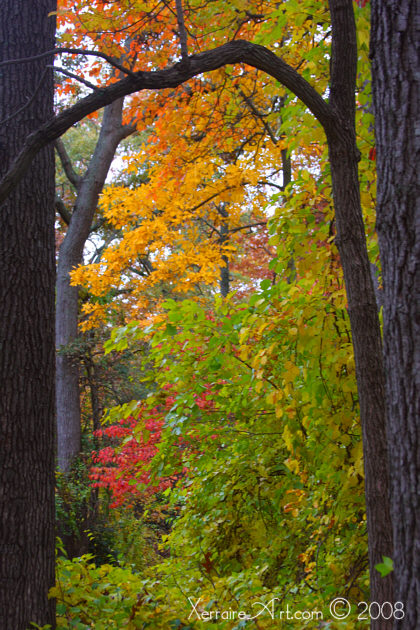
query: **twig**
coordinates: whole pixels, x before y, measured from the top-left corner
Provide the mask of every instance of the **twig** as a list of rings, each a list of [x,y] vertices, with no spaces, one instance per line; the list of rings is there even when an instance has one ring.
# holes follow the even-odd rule
[[[274,144],[277,145],[278,141],[273,132],[270,126],[266,120],[264,120],[264,116],[259,112],[252,101],[252,99],[245,94],[241,88],[239,91],[246,104],[249,109],[254,115],[256,117],[261,121],[267,133]]]
[[[55,66],[51,65],[52,66],[47,66],[47,68],[52,68],[54,71],[59,72],[64,75],[70,78],[74,79],[78,81],[90,89],[94,91],[96,91],[100,88],[97,86],[83,78],[71,72],[60,67]]]
[[[97,231],[99,228],[103,226],[106,221],[107,220],[103,217],[102,217],[91,226],[89,233],[90,234]]]
[[[265,226],[267,225],[267,221],[263,221],[255,223],[246,225],[234,228],[232,228],[229,232],[230,234],[246,229],[250,229],[254,227]]]
[[[134,72],[120,64],[107,54],[94,51],[89,51],[81,49],[61,47],[34,56],[16,59],[6,60],[0,63],[0,67],[8,65],[24,63],[38,60],[56,54],[71,54],[91,56],[95,56],[104,59],[111,65],[132,78],[136,78],[136,74]]]
[[[254,369],[249,363],[245,361],[235,354],[230,355],[239,361],[239,362],[243,364],[247,367],[252,371],[254,371]],[[269,383],[274,389],[278,390],[280,389],[270,378],[263,376],[262,375],[262,380],[263,380]]]

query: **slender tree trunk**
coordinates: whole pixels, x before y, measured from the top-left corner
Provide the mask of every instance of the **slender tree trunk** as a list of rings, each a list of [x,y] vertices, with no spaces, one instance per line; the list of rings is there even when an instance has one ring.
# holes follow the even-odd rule
[[[97,368],[91,354],[87,357],[86,366],[87,379],[89,384],[91,403],[91,407],[93,431],[96,431],[100,429],[100,422],[102,413],[100,403],[98,381]]]
[[[420,5],[413,0],[372,0],[372,28],[371,51],[373,63],[373,88],[376,136],[378,183],[377,221],[384,288],[384,354],[387,379],[388,437],[390,446],[391,500],[394,546],[395,600],[402,603],[404,616],[396,619],[395,628],[410,630],[420,627],[420,214],[418,166],[420,159],[419,73]]]
[[[54,529],[54,291],[55,265],[54,211],[54,156],[52,147],[46,147],[37,155],[27,173],[0,208],[0,516],[0,627],[4,630],[27,630],[31,621],[55,627],[55,609],[53,601],[47,599],[48,590],[54,583],[55,534]],[[52,57],[25,64],[2,67],[0,77],[0,176],[5,173],[13,158],[20,150],[28,135],[53,115],[53,72],[45,67],[53,63]],[[47,16],[57,8],[54,0],[2,0],[0,7],[0,60],[31,56],[54,48],[55,18]]]
[[[103,187],[118,145],[122,139],[134,132],[134,128],[121,125],[123,99],[119,99],[105,108],[100,134],[96,147],[88,168],[78,187],[77,198],[68,229],[59,252],[57,276],[56,317],[56,346],[58,351],[56,364],[57,376],[57,422],[58,466],[64,472],[68,472],[75,458],[79,455],[81,446],[81,426],[79,380],[79,361],[74,352],[66,352],[66,346],[78,338],[78,287],[70,285],[70,272],[82,262],[83,250],[91,229],[92,222],[97,206],[99,195]]]
[[[230,288],[229,259],[224,253],[222,259],[224,264],[220,268],[220,274],[219,285],[220,295],[224,298],[228,295]],[[219,243],[220,249],[229,241],[229,229],[227,221],[228,217],[228,213],[223,203],[218,206],[218,211],[222,218],[222,220],[219,231],[220,236]]]
[[[225,298],[229,292],[230,283],[229,264],[229,260],[227,256],[223,254],[222,258],[224,265],[220,269],[220,279],[219,283],[220,295]]]
[[[282,177],[283,179],[282,186],[284,190],[286,187],[292,180],[291,158],[286,148],[281,151],[282,167]]]
[[[392,531],[389,504],[389,483],[387,451],[385,393],[381,337],[375,294],[371,276],[361,209],[357,165],[359,159],[355,133],[355,86],[357,62],[356,36],[352,0],[330,0],[333,35],[330,103],[338,115],[339,124],[328,132],[328,139],[336,220],[337,237],[336,242],[340,255],[344,275],[352,334],[362,427],[363,443],[371,593],[371,600],[380,604],[386,601],[393,603],[393,591],[392,576],[383,579],[373,566],[382,561],[382,556],[392,556]],[[392,621],[379,617],[376,621],[372,620],[371,627],[380,630],[385,630],[392,627]]]

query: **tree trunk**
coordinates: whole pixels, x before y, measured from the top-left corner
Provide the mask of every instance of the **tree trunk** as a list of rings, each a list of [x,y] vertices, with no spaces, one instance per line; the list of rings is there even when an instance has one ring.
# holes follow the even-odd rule
[[[78,338],[78,288],[70,285],[70,272],[82,262],[83,250],[91,229],[92,222],[97,206],[99,195],[103,187],[118,144],[125,137],[134,132],[134,128],[121,125],[123,99],[119,99],[105,108],[100,134],[96,147],[88,168],[78,187],[76,202],[67,232],[59,251],[57,274],[56,319],[56,346],[58,350],[56,364],[56,382],[58,465],[62,472],[68,472],[75,458],[79,455],[81,446],[81,426],[79,380],[79,362],[77,353],[65,350],[66,346]]]
[[[229,294],[230,286],[229,260],[228,255],[222,254],[223,265],[220,268],[219,289],[221,297],[225,298]],[[219,230],[220,237],[219,238],[219,242],[220,250],[229,241],[228,211],[223,203],[218,206],[218,211],[222,218]]]
[[[389,504],[389,487],[386,428],[385,388],[380,329],[374,288],[372,283],[361,208],[357,165],[359,159],[355,133],[355,86],[357,62],[356,38],[352,0],[330,0],[333,34],[330,103],[335,110],[340,122],[335,129],[327,132],[331,169],[337,233],[336,242],[339,252],[344,275],[352,334],[362,427],[370,574],[371,600],[380,604],[386,601],[393,603],[392,575],[383,579],[373,566],[382,561],[382,556],[392,556],[392,531]],[[392,627],[392,620],[388,621],[380,616],[376,621],[372,619],[371,627],[378,630],[385,630]]]
[[[54,208],[54,156],[52,147],[46,147],[37,155],[27,173],[0,208],[0,379],[1,385],[0,408],[0,627],[5,630],[27,630],[31,621],[55,627],[55,603],[47,599],[48,590],[54,583],[55,532],[54,525],[54,291],[55,265]],[[53,72],[45,67],[52,64],[53,58],[44,58],[37,61],[2,67],[0,77],[0,175],[4,174],[30,134],[53,115]],[[47,15],[57,8],[54,0],[2,0],[0,7],[0,61],[35,55],[54,48],[55,18]]]
[[[371,51],[373,62],[373,89],[376,137],[378,184],[377,222],[383,278],[384,355],[387,380],[388,436],[390,447],[391,499],[394,545],[395,600],[402,603],[404,616],[395,622],[395,628],[411,630],[420,626],[420,354],[420,270],[420,210],[418,202],[419,182],[417,172],[420,157],[419,112],[419,38],[420,16],[419,5],[413,0],[372,0],[372,28]]]

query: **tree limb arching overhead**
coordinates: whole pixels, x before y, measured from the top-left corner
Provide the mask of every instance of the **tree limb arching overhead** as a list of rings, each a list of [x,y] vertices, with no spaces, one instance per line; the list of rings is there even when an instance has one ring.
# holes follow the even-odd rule
[[[327,134],[340,134],[340,118],[316,90],[295,70],[267,48],[244,40],[235,40],[211,50],[188,57],[188,65],[184,60],[167,69],[148,72],[138,71],[104,88],[100,88],[53,118],[28,137],[21,151],[0,184],[0,203],[2,202],[27,170],[33,158],[42,148],[62,135],[72,126],[88,115],[124,96],[143,90],[158,90],[177,87],[194,76],[217,69],[227,64],[244,63],[265,72],[277,80],[301,99],[323,126]]]

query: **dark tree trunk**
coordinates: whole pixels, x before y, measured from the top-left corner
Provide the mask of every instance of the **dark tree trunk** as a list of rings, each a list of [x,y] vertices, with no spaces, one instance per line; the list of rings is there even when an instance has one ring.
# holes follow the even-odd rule
[[[230,283],[229,266],[229,260],[227,256],[223,254],[222,258],[224,265],[220,269],[220,279],[219,283],[220,295],[225,298],[229,292]]]
[[[283,179],[282,186],[284,190],[292,180],[291,158],[286,149],[281,150],[282,170],[282,177]]]
[[[123,138],[134,132],[134,128],[121,125],[123,99],[119,99],[105,108],[100,134],[95,150],[86,173],[81,179],[78,186],[76,203],[71,218],[69,226],[59,252],[57,274],[56,320],[57,372],[57,424],[58,466],[64,472],[68,472],[75,458],[79,455],[81,446],[81,426],[79,380],[79,362],[77,353],[65,350],[66,346],[78,338],[78,288],[70,285],[70,272],[82,262],[84,247],[90,232],[100,193],[103,187],[118,145]]]
[[[0,470],[0,627],[4,630],[27,630],[31,621],[55,627],[54,602],[47,599],[48,590],[54,583],[54,363],[54,290],[55,268],[54,205],[54,156],[52,147],[46,147],[37,155],[27,173],[0,208]],[[53,73],[45,67],[52,64],[52,58],[45,58],[40,61],[2,67],[0,77],[0,175],[4,174],[29,134],[53,115]],[[55,0],[2,0],[0,7],[0,60],[27,57],[54,48],[55,18],[47,15],[56,9]]]
[[[220,295],[224,298],[228,295],[230,288],[229,259],[227,255],[223,254],[222,259],[224,264],[220,268],[220,272],[219,285]],[[220,237],[219,238],[219,244],[221,249],[229,240],[228,212],[223,204],[218,205],[218,211],[222,218],[221,224],[219,230]]]
[[[330,103],[336,112],[340,122],[336,128],[327,131],[331,169],[337,233],[336,243],[339,251],[344,275],[352,334],[362,427],[365,477],[365,489],[369,553],[371,601],[382,602],[393,602],[392,576],[382,578],[373,566],[382,561],[382,556],[392,556],[392,531],[389,504],[389,484],[386,427],[385,389],[381,338],[375,293],[371,276],[361,209],[357,165],[359,160],[355,132],[355,86],[357,62],[356,39],[352,0],[330,0],[333,35]],[[380,617],[371,623],[371,627],[380,630],[385,630],[392,627],[392,621]]]
[[[86,366],[87,379],[90,391],[91,407],[93,431],[98,431],[101,426],[100,422],[102,414],[101,409],[99,393],[99,387],[100,379],[97,367],[91,353],[90,353],[86,360]]]
[[[418,165],[420,160],[419,75],[420,8],[416,0],[372,0],[372,28],[371,51],[373,62],[373,88],[376,136],[378,183],[377,222],[383,278],[384,355],[387,381],[388,437],[390,447],[391,503],[394,543],[395,600],[404,605],[404,618],[394,624],[396,628],[410,630],[420,627],[420,306],[420,219]]]

